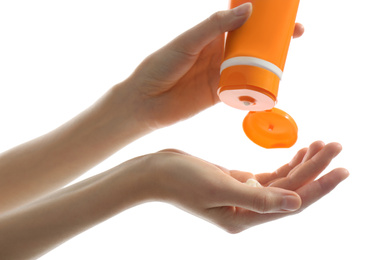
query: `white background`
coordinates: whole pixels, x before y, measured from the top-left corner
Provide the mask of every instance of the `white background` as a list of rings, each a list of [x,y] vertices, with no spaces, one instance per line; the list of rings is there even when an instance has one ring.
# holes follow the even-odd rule
[[[188,120],[149,135],[133,143],[85,174],[79,180],[101,172],[133,157],[167,148],[177,148],[228,168],[250,171],[254,173],[272,171],[290,160],[296,151],[316,140],[340,142],[345,148],[328,169],[342,167],[349,169],[351,176],[330,194],[301,214],[252,228],[237,235],[231,235],[206,222],[166,204],[150,203],[129,210],[93,228],[69,241],[46,255],[43,259],[287,259],[388,259],[389,209],[389,142],[390,125],[387,120],[390,107],[388,100],[390,47],[388,4],[383,0],[332,0],[322,1],[302,0],[297,18],[306,28],[304,37],[292,41],[283,79],[280,86],[278,107],[288,112],[299,125],[299,140],[291,149],[266,150],[255,145],[246,138],[240,126],[245,114],[221,103]],[[126,78],[143,59],[179,34],[216,12],[227,8],[228,0],[73,1],[14,1],[0,0],[0,152],[50,131],[90,105],[114,84]]]

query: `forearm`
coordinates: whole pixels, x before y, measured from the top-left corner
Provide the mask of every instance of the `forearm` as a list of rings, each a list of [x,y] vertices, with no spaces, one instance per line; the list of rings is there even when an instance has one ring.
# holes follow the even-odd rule
[[[20,206],[61,187],[79,176],[88,169],[95,165],[135,139],[145,134],[145,129],[134,120],[134,114],[130,111],[124,109],[123,102],[132,102],[130,98],[124,97],[118,92],[118,88],[114,88],[89,108],[71,120],[51,132],[31,141],[16,147],[0,155],[0,213]]]
[[[33,259],[38,257],[72,237],[128,208],[148,200],[153,191],[149,191],[148,175],[143,173],[137,161],[143,161],[142,157],[127,162],[115,168],[77,184],[70,186],[36,202],[6,214],[0,218],[0,259]]]

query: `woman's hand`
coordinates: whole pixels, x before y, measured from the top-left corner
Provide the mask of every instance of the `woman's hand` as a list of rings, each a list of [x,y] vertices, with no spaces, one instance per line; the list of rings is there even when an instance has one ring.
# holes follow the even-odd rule
[[[36,258],[72,237],[122,211],[144,202],[157,200],[171,203],[185,210],[217,225],[231,233],[237,233],[251,227],[301,211],[328,193],[349,175],[345,169],[336,169],[317,180],[315,179],[341,150],[341,146],[336,143],[325,145],[321,142],[315,142],[307,149],[300,150],[291,162],[283,166],[273,173],[253,175],[247,172],[231,171],[176,150],[166,150],[153,154],[135,158],[95,176],[57,191],[41,199],[0,216],[0,234],[8,234],[0,237],[0,259],[25,259]],[[249,178],[255,178],[266,187],[252,187],[244,183]]]
[[[118,85],[122,89],[123,103],[134,106],[130,110],[136,110],[140,122],[146,125],[151,131],[190,117],[202,110],[219,102],[217,90],[220,74],[220,65],[223,57],[224,33],[238,28],[245,23],[251,13],[251,4],[247,3],[232,10],[222,11],[216,13],[206,20],[179,36],[171,42],[147,58],[128,79]],[[303,33],[303,26],[297,23],[293,37],[300,37]],[[126,97],[134,97],[133,104],[126,101]]]
[[[152,155],[148,170],[155,173],[156,189],[155,199],[171,203],[187,211],[215,224],[232,233],[240,232],[250,227],[283,217],[287,215],[301,211],[325,195],[333,189],[348,176],[348,170],[340,168],[334,170],[317,180],[314,179],[327,167],[332,160],[341,150],[341,146],[337,143],[332,143],[325,145],[321,142],[315,142],[307,149],[300,150],[291,162],[283,166],[273,173],[254,175],[248,172],[230,171],[221,167],[176,150],[165,150]],[[256,178],[264,187],[258,188],[249,186],[244,183],[250,178]]]

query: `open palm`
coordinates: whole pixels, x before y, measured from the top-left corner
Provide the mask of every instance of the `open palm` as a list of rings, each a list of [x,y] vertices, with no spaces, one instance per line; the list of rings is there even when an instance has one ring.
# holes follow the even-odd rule
[[[189,212],[215,224],[232,233],[240,232],[253,226],[300,212],[324,196],[332,190],[342,181],[348,177],[348,171],[343,168],[336,168],[318,179],[317,178],[340,152],[342,148],[339,143],[330,143],[326,145],[320,141],[316,141],[307,148],[301,149],[291,161],[272,173],[254,174],[247,172],[226,169],[192,156],[181,151],[170,149],[158,152],[152,161],[151,165],[156,164],[155,168],[160,170],[156,181],[160,183],[159,187],[164,187],[160,193],[159,199],[173,204]],[[263,188],[249,186],[245,184],[249,178],[253,178],[262,184]],[[290,197],[288,204],[283,203],[285,197]]]

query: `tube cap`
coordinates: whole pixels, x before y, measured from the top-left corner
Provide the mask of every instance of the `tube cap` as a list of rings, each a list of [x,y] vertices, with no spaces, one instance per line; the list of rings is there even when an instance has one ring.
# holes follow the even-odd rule
[[[294,145],[297,140],[298,127],[292,117],[285,112],[281,110],[276,108],[272,108],[271,110],[262,111],[260,112],[252,111],[248,113],[243,122],[243,127],[244,131],[248,138],[258,145],[265,148],[288,148]]]
[[[218,93],[220,100],[228,105],[238,109],[250,111],[261,111],[271,109],[275,105],[278,92],[280,78],[276,74],[266,69],[253,66],[241,65],[235,66],[229,67],[223,70],[221,74]]]

